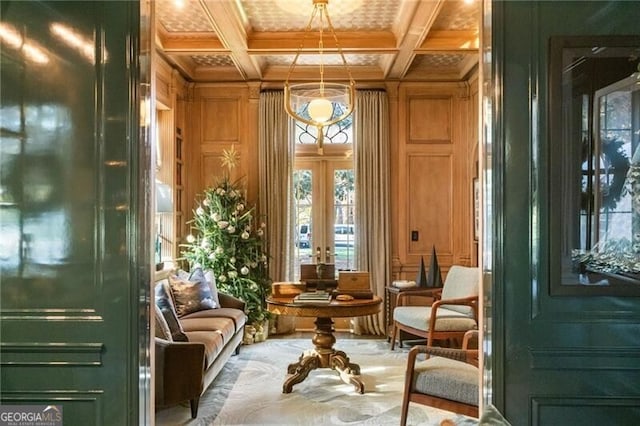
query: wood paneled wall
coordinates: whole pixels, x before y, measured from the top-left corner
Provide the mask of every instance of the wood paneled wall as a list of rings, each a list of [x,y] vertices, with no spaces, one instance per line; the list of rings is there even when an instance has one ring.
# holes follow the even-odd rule
[[[257,201],[258,175],[258,120],[259,84],[215,84],[199,85],[195,87],[192,109],[188,124],[192,137],[189,142],[187,157],[188,162],[186,178],[189,182],[188,201],[188,211],[192,212],[197,205],[197,201],[205,189],[216,184],[225,174],[233,181],[241,179],[247,190],[247,199],[252,205]],[[230,169],[223,164],[225,152],[236,151],[237,161],[236,167]]]
[[[396,188],[392,208],[394,212],[393,237],[396,244],[393,249],[393,271],[396,278],[415,279],[422,257],[429,266],[432,248],[436,248],[439,265],[445,273],[452,264],[477,265],[477,245],[474,241],[473,230],[473,197],[472,184],[477,162],[478,107],[477,82],[476,77],[469,82],[462,83],[400,84],[398,93],[397,156],[392,165]],[[417,231],[417,241],[411,238]]]
[[[473,213],[472,180],[477,174],[478,104],[477,77],[462,83],[386,83],[390,101],[392,211],[392,261],[394,278],[414,279],[422,256],[428,265],[433,245],[437,249],[438,261],[444,274],[452,264],[477,265],[477,246],[473,234]],[[248,189],[247,199],[252,203],[257,201],[258,178],[258,109],[260,84],[196,84],[190,114],[186,119],[189,130],[189,138],[185,179],[188,183],[187,199],[189,220],[197,197],[226,172],[233,179],[244,178]],[[229,172],[222,164],[223,152],[232,148],[237,151],[239,159],[237,167]],[[418,241],[411,241],[411,231],[418,231]]]

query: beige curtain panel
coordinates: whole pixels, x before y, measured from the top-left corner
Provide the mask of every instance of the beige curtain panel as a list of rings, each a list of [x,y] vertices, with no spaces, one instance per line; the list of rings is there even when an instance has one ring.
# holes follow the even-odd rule
[[[358,269],[368,271],[373,293],[384,298],[386,285],[390,282],[391,276],[390,209],[390,151],[388,98],[385,91],[357,91],[354,115],[354,160],[356,191],[356,206],[357,248],[356,259]],[[385,335],[384,311],[376,315],[354,319],[354,333],[359,334]]]
[[[269,263],[270,276],[275,281],[287,281],[293,278],[293,226],[292,222],[293,200],[292,194],[293,182],[294,140],[290,137],[292,126],[289,116],[285,112],[283,91],[265,91],[260,94],[259,115],[259,174],[260,178],[259,199],[260,213],[266,216],[268,252],[270,256]]]

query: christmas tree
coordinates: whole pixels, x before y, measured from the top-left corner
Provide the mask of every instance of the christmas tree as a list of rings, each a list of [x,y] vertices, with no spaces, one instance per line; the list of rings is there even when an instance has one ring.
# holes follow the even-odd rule
[[[271,284],[267,269],[267,255],[265,250],[264,237],[266,225],[263,221],[259,221],[254,217],[255,207],[248,207],[240,182],[231,183],[226,175],[215,186],[205,189],[198,206],[194,211],[194,218],[191,222],[193,234],[188,236],[182,254],[191,266],[200,265],[205,270],[210,269],[214,272],[217,287],[220,291],[234,296],[244,301],[249,323],[261,326],[269,316],[265,303]]]

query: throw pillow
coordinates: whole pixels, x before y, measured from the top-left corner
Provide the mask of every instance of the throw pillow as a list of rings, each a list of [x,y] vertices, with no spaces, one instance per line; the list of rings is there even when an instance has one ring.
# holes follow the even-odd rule
[[[164,315],[158,305],[154,303],[155,311],[155,336],[165,340],[173,341],[172,335]]]
[[[216,307],[212,297],[211,290],[208,284],[205,280],[197,281],[193,281],[182,279],[176,275],[169,275],[169,282],[171,286],[171,290],[175,301],[176,312],[179,317],[195,312],[207,309],[212,309]]]
[[[173,300],[169,286],[165,281],[160,283],[155,286],[155,302],[162,313],[168,326],[173,341],[189,341],[180,323],[175,308],[174,310]]]
[[[214,307],[216,308],[220,307],[219,297],[214,274],[212,270],[207,270],[205,273],[201,267],[194,268],[189,277],[189,281],[205,281],[208,285],[211,291],[211,295],[215,305]]]
[[[177,270],[176,274],[180,279],[196,282],[206,281],[209,286],[211,290],[212,301],[213,300],[215,304],[214,308],[218,308],[221,307],[219,300],[219,298],[214,272],[210,269],[204,272],[201,266],[197,265],[196,264],[190,273],[181,269]]]

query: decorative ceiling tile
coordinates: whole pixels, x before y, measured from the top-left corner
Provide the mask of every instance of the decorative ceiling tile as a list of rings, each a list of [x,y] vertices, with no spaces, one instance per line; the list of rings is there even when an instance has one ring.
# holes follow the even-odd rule
[[[213,28],[203,12],[199,3],[194,0],[156,0],[156,15],[160,23],[169,33],[188,32],[214,32]]]
[[[197,66],[210,67],[225,67],[234,66],[232,59],[227,55],[194,55],[190,57]]]
[[[327,10],[335,30],[348,31],[374,31],[389,30],[400,10],[402,0],[334,0],[329,2]],[[312,0],[240,0],[250,23],[253,31],[304,31],[309,21],[313,7]],[[318,18],[313,21],[313,28],[317,30]]]
[[[345,58],[349,67],[356,66],[373,66],[377,65],[380,57],[379,55],[353,54],[345,54]],[[285,65],[290,65],[294,59],[294,55],[274,55],[266,57],[266,62],[270,65],[276,66]],[[320,61],[320,55],[299,55],[296,65],[304,66],[307,65],[318,65]],[[324,65],[331,66],[342,65],[342,60],[339,54],[323,54],[322,58]]]
[[[480,10],[479,3],[474,1],[470,3],[463,1],[450,0],[445,2],[432,27],[435,30],[477,30],[480,22]]]
[[[458,67],[465,59],[468,56],[465,54],[426,54],[422,55],[417,55],[414,60],[411,66],[411,70],[429,68],[433,69],[454,68]]]

